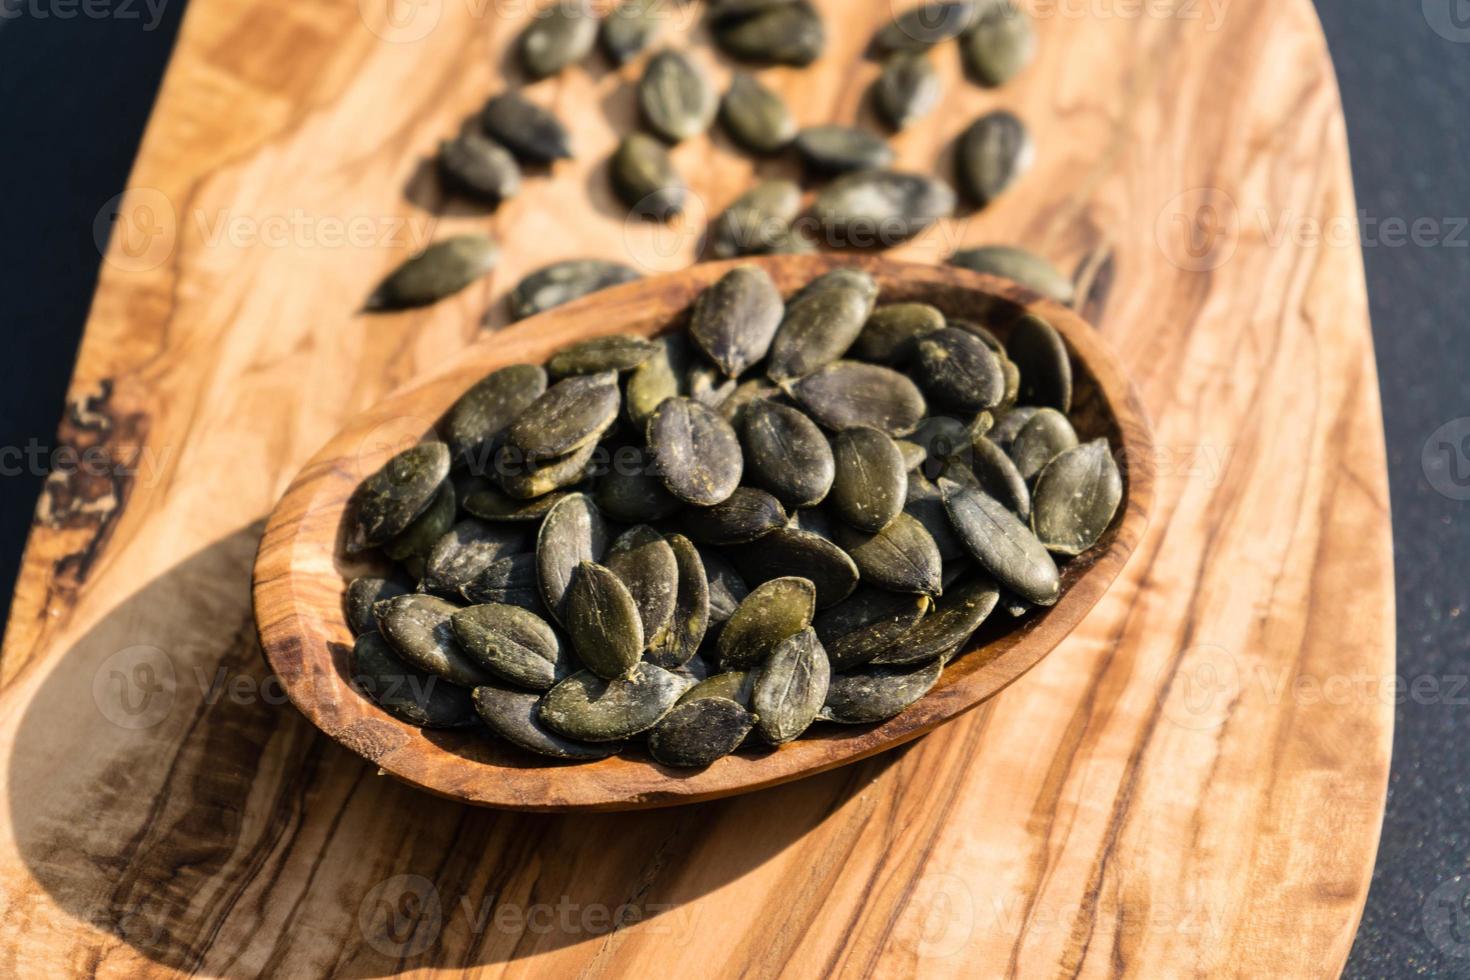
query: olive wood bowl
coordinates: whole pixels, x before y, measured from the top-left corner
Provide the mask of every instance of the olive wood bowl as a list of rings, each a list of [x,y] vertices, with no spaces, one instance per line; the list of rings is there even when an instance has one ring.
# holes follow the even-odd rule
[[[1146,526],[1153,490],[1151,430],[1135,391],[1114,353],[1078,314],[1010,282],[963,270],[849,256],[778,256],[744,261],[764,267],[787,296],[819,274],[841,266],[863,268],[879,282],[882,302],[925,301],[952,317],[983,321],[1004,339],[1009,323],[1025,309],[1039,314],[1058,329],[1072,355],[1074,378],[1073,421],[1082,440],[1107,436],[1123,471],[1124,498],[1110,527],[1092,551],[1063,565],[1063,597],[1051,608],[1035,610],[1003,631],[992,627],[1008,616],[998,609],[927,696],[888,722],[854,728],[819,722],[800,739],[773,750],[741,751],[700,770],[669,769],[652,761],[640,747],[592,764],[545,760],[476,729],[420,730],[387,714],[351,686],[348,663],[353,641],[343,613],[343,588],[353,577],[374,570],[373,561],[344,555],[346,505],[356,485],[396,452],[431,433],[435,422],[463,391],[490,371],[515,362],[543,363],[560,346],[613,331],[652,335],[685,325],[692,300],[739,261],[705,264],[606,290],[516,324],[457,353],[443,370],[403,387],[349,423],[302,469],[270,516],[253,571],[254,610],[264,654],[296,707],[327,735],[395,777],[436,794],[478,805],[524,810],[617,810],[689,803],[760,789],[840,766],[901,745],[981,704],[1026,673],[1074,629],[1117,577]]]

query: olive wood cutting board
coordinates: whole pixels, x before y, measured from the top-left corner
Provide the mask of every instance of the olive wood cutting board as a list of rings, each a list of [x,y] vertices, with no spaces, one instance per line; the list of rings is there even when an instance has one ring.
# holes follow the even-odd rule
[[[702,220],[783,161],[752,163],[720,134],[680,145],[673,157],[697,194],[689,218],[668,228],[625,222],[606,185],[614,133],[633,125],[635,64],[616,71],[599,59],[528,90],[571,124],[579,158],[527,178],[522,194],[492,214],[441,197],[425,157],[513,73],[507,46],[530,15],[528,0],[192,0],[126,194],[99,215],[117,214],[58,438],[93,464],[51,476],[40,500],[0,659],[0,735],[7,745],[0,857],[1,972],[13,976],[384,976],[404,969],[510,975],[1322,976],[1341,969],[1368,889],[1384,801],[1393,711],[1392,579],[1385,457],[1359,247],[1308,233],[1355,215],[1340,102],[1322,35],[1308,0],[1034,5],[1040,38],[1038,61],[997,91],[964,84],[953,45],[935,52],[947,89],[941,109],[894,140],[902,167],[948,172],[953,138],[980,112],[1006,106],[1028,121],[1037,141],[1036,167],[990,208],[933,227],[894,257],[938,263],[958,244],[1016,242],[1048,255],[1077,280],[1080,306],[1133,373],[1159,443],[1152,521],[1124,574],[1075,633],[1031,673],[989,703],[904,748],[788,785],[717,802],[641,813],[540,815],[478,810],[423,794],[384,775],[316,731],[269,680],[254,633],[248,580],[264,517],[298,469],[351,416],[477,338],[519,276],[554,259],[598,255],[670,271],[695,259]],[[763,71],[805,122],[869,120],[864,92],[877,67],[859,56],[890,5],[821,0],[831,39],[810,69]],[[488,228],[505,246],[495,275],[428,311],[369,317],[356,311],[378,277],[431,237]],[[699,6],[674,4],[666,36],[683,45]],[[723,85],[730,66],[700,42],[694,54]]]

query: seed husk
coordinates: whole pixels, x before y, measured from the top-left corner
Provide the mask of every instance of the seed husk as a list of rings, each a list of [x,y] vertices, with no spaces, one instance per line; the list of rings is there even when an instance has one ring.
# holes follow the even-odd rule
[[[937,105],[942,93],[942,86],[938,75],[927,55],[923,52],[901,51],[890,55],[885,59],[882,72],[874,84],[873,96],[875,106],[882,117],[892,128],[900,130],[929,114]]]
[[[961,49],[968,72],[980,84],[993,87],[1004,84],[1030,63],[1035,54],[1036,42],[1035,30],[1029,18],[1008,0],[990,0],[980,9],[977,19],[961,41]]]
[[[553,377],[562,378],[610,372],[629,372],[649,359],[656,351],[656,345],[648,339],[630,334],[612,334],[579,341],[558,351],[549,359],[547,367]]]
[[[504,604],[478,604],[459,610],[450,617],[454,634],[464,652],[501,680],[535,691],[546,691],[571,671],[555,630],[538,616],[520,607]]]
[[[528,500],[514,497],[497,487],[489,486],[477,490],[463,501],[462,508],[472,516],[492,521],[525,522],[540,520],[561,499],[570,491],[551,492]]]
[[[703,544],[726,546],[751,542],[786,524],[787,514],[779,499],[765,491],[749,487],[739,487],[724,501],[711,507],[688,509],[683,516],[683,525],[688,535]]]
[[[559,622],[565,623],[566,594],[577,569],[581,563],[600,561],[607,547],[607,530],[602,515],[586,494],[574,494],[557,503],[547,515],[539,530],[536,545],[538,578],[542,598],[547,608]]]
[[[776,179],[762,182],[736,199],[713,223],[709,232],[709,247],[714,257],[719,258],[766,254],[787,250],[792,232],[790,226],[800,210],[800,189],[793,181]]]
[[[910,592],[936,597],[941,593],[942,560],[934,539],[919,521],[910,514],[901,512],[879,531],[870,533],[843,526],[837,528],[837,543],[846,550],[858,567],[863,581],[877,587],[900,592]]]
[[[492,562],[470,581],[461,586],[461,595],[468,601],[475,604],[491,603],[513,605],[540,614],[543,610],[537,576],[537,561],[534,551],[500,557]]]
[[[716,550],[709,548],[699,548],[698,552],[708,580],[710,610],[709,615],[711,625],[725,624],[750,591],[743,578],[733,565]]]
[[[748,17],[716,22],[714,33],[715,42],[728,54],[742,60],[759,63],[806,66],[819,57],[826,44],[826,33],[820,16],[810,4],[797,0],[797,2],[781,3]]]
[[[906,648],[908,632],[924,618],[931,605],[929,597],[908,595],[861,585],[852,596],[818,616],[813,626],[826,651],[833,671],[846,671],[867,662],[897,646]]]
[[[472,233],[453,237],[436,242],[405,261],[384,279],[364,303],[364,309],[370,311],[403,309],[431,304],[458,292],[490,272],[497,264],[500,254],[500,246],[488,235]]]
[[[963,487],[948,478],[940,478],[939,487],[955,531],[970,553],[997,581],[1027,601],[1042,605],[1056,603],[1060,590],[1059,572],[1051,556],[1029,528],[1001,503],[978,489]]]
[[[1042,471],[1037,479],[1032,524],[1038,538],[1047,549],[1057,554],[1078,555],[1095,545],[1109,525],[1121,501],[1123,490],[1121,476],[1106,439],[1099,438],[1059,454]]]
[[[936,659],[917,667],[870,666],[832,677],[819,717],[825,720],[843,724],[868,724],[883,721],[898,715],[925,695],[937,681],[943,668],[943,660]]]
[[[622,579],[610,569],[592,562],[584,561],[578,566],[567,593],[564,623],[578,658],[588,669],[602,677],[613,678],[625,676],[640,660],[645,644],[645,635],[636,601]]]
[[[422,585],[425,591],[442,596],[458,596],[463,586],[475,579],[492,563],[500,558],[527,551],[532,539],[532,530],[526,523],[492,523],[473,518],[468,518],[458,522],[440,537],[428,554]]]
[[[1046,408],[1035,412],[1012,441],[1010,456],[1022,478],[1029,484],[1056,456],[1080,444],[1076,433],[1064,414],[1053,409]]]
[[[700,294],[691,313],[689,335],[694,344],[730,378],[735,378],[766,355],[782,322],[784,308],[781,296],[767,272],[754,266],[740,266],[731,270]]]
[[[625,0],[608,13],[600,25],[599,42],[604,52],[613,64],[621,66],[634,58],[648,47],[658,32],[660,23],[667,15],[667,0]]]
[[[826,174],[838,174],[853,171],[884,168],[894,160],[894,151],[880,135],[861,128],[835,125],[821,125],[803,129],[795,135],[794,143],[799,155],[813,171]]]
[[[670,494],[648,460],[646,452],[640,447],[622,447],[614,452],[612,467],[597,481],[595,493],[596,503],[609,518],[624,523],[646,523],[661,520],[672,515],[682,507],[682,502]]]
[[[434,545],[452,527],[457,510],[453,481],[445,480],[428,508],[404,530],[382,546],[382,550],[390,559],[401,562],[413,557],[427,558]]]
[[[902,665],[918,664],[944,657],[965,642],[993,611],[999,601],[999,591],[993,582],[983,577],[976,577],[949,589],[933,611],[903,635],[902,642],[891,645],[874,656],[870,662],[877,664]]]
[[[507,92],[489,98],[481,114],[481,125],[492,138],[509,149],[522,162],[544,165],[573,157],[570,136],[565,127],[553,113],[514,92]]]
[[[678,592],[679,568],[673,548],[658,531],[647,525],[638,525],[621,534],[611,545],[605,559],[606,566],[625,584],[635,603],[643,629],[645,647],[650,647],[663,640],[672,624]]]
[[[1072,282],[1044,258],[1016,247],[993,245],[963,249],[955,252],[948,260],[951,264],[982,273],[1009,279],[1062,304],[1071,304],[1075,296],[1075,288]]]
[[[776,383],[806,376],[839,359],[856,340],[874,307],[876,288],[868,281],[835,281],[827,287],[797,296],[787,305],[771,346],[767,374]]]
[[[833,441],[832,450],[835,463],[835,476],[832,486],[831,503],[837,515],[853,527],[870,532],[879,531],[897,516],[903,508],[907,491],[907,469],[902,454],[891,438],[881,431],[870,427],[854,427],[839,432]]]
[[[887,248],[913,237],[939,220],[953,214],[955,203],[955,192],[943,181],[926,175],[886,170],[864,170],[843,174],[821,191],[813,204],[813,214],[827,235],[826,244],[832,247]]]
[[[698,506],[712,506],[728,498],[739,484],[743,463],[738,438],[729,423],[715,411],[688,398],[672,398],[665,401],[655,412],[648,425],[647,442],[664,485],[676,498]]]
[[[490,675],[461,649],[456,639],[450,618],[461,607],[435,596],[420,594],[407,594],[383,600],[373,607],[380,631],[399,656],[410,665],[464,687],[471,687],[490,679]]]
[[[595,374],[570,377],[553,384],[521,413],[507,430],[507,441],[526,456],[540,459],[565,455],[596,441],[617,419],[620,403],[616,372],[608,371]]]
[[[958,36],[973,23],[976,15],[975,4],[969,0],[956,0],[952,2],[938,2],[927,0],[899,14],[875,35],[871,47],[877,53],[905,51],[925,51],[937,44]]]
[[[710,696],[677,705],[649,734],[648,742],[649,752],[655,760],[667,766],[695,768],[707,766],[738,748],[755,725],[755,716],[739,704],[726,698]]]
[[[692,541],[680,534],[669,534],[667,540],[675,556],[677,576],[676,600],[670,625],[663,635],[649,645],[648,660],[668,669],[677,669],[689,664],[695,657],[708,631],[711,611],[710,586],[704,564],[698,551]]]
[[[655,138],[641,133],[632,133],[623,138],[613,156],[610,171],[614,190],[633,214],[659,220],[665,220],[682,212],[688,189],[676,170],[665,146]]]
[[[778,94],[748,73],[736,72],[732,77],[731,83],[721,100],[720,115],[724,127],[734,141],[749,152],[762,155],[774,154],[784,148],[796,135],[797,126],[787,106]]]
[[[354,644],[350,667],[353,685],[390,714],[410,724],[424,728],[457,728],[474,724],[468,691],[437,676],[417,669],[404,661],[378,631],[374,629],[358,636]]]
[[[509,425],[532,403],[544,393],[547,385],[546,371],[541,367],[533,365],[512,365],[492,372],[458,398],[445,417],[443,432],[454,462],[468,464],[475,471],[484,472]]]
[[[1034,160],[1034,147],[1028,130],[1018,117],[1004,109],[984,115],[974,122],[960,138],[956,161],[960,186],[975,204],[982,207],[990,203],[1029,169]]]
[[[803,578],[781,577],[763,583],[748,594],[722,628],[717,643],[720,670],[748,669],[764,661],[779,643],[810,625],[815,612],[816,591],[812,581]]]
[[[541,699],[538,718],[543,724],[561,735],[581,741],[598,743],[623,740],[652,728],[669,712],[686,688],[685,682],[674,674],[648,662],[640,662],[625,676],[605,680],[589,670],[579,671],[559,683]]]
[[[643,431],[649,418],[664,399],[680,395],[682,380],[686,373],[689,359],[688,343],[683,334],[671,333],[654,338],[655,349],[652,355],[629,374],[624,386],[624,411],[637,431]]]
[[[993,407],[999,404],[1004,393],[1004,376],[999,358],[981,341],[967,332],[953,328],[946,328],[919,339],[916,346],[916,374],[923,378],[926,393],[937,401],[962,411],[973,412]]]
[[[583,446],[565,455],[556,457],[537,457],[522,453],[517,447],[506,445],[497,452],[493,465],[502,489],[510,496],[524,500],[534,499],[581,482],[587,478],[596,465],[596,458],[600,445],[595,441],[590,441]]]
[[[392,458],[363,482],[354,493],[350,508],[351,518],[345,547],[348,553],[356,553],[385,543],[409,527],[433,502],[450,470],[450,451],[443,442],[424,442],[407,449]]]
[[[727,671],[711,675],[688,690],[680,699],[680,704],[705,698],[723,698],[734,701],[742,706],[749,707],[754,679],[754,671]]]
[[[351,580],[344,594],[344,610],[350,630],[356,636],[377,631],[378,625],[372,609],[378,601],[411,592],[410,586],[396,579],[379,576],[362,576]]]
[[[537,12],[519,40],[518,51],[522,67],[527,76],[534,81],[557,73],[566,67],[583,60],[592,49],[598,33],[597,19],[586,0],[561,0],[553,5]]]
[[[835,473],[835,463],[831,446],[816,424],[797,409],[761,398],[749,404],[743,414],[741,426],[748,478],[766,488],[785,505],[795,508],[814,506],[826,497],[832,485]]]
[[[1023,521],[1030,520],[1032,501],[1026,481],[1009,456],[986,436],[980,436],[972,442],[971,468],[979,488],[1003,504]]]
[[[511,153],[497,142],[477,132],[469,131],[461,134],[454,139],[441,142],[437,161],[441,177],[451,189],[461,194],[494,205],[514,196],[519,190],[521,178],[520,169]]]
[[[1007,355],[1016,365],[1022,377],[1018,397],[1025,404],[1053,408],[1063,413],[1070,412],[1072,400],[1072,369],[1065,343],[1053,326],[1038,316],[1027,314],[1016,322],[1007,341]]]
[[[1034,406],[1018,406],[1007,410],[1000,415],[993,428],[988,434],[988,438],[1003,450],[1008,452],[1016,436],[1024,426],[1039,409]]]
[[[616,262],[593,259],[575,259],[553,263],[526,276],[510,292],[507,301],[513,319],[519,320],[541,313],[595,292],[639,279],[641,275],[629,266]]]
[[[668,49],[659,52],[650,59],[638,84],[637,97],[644,121],[654,133],[672,144],[702,134],[710,125],[718,108],[717,99],[705,76],[684,53]]]
[[[616,742],[589,744],[564,738],[541,723],[539,716],[540,697],[534,693],[498,684],[486,684],[475,688],[472,693],[473,711],[496,734],[517,746],[547,757],[566,760],[591,761],[606,758],[618,752],[623,746]]]
[[[831,540],[811,531],[787,527],[772,532],[753,544],[730,550],[732,561],[746,583],[758,585],[782,577],[802,577],[813,583],[816,591],[816,606],[820,609],[834,605],[851,594],[859,579],[858,568],[851,557]]]
[[[827,365],[797,382],[791,389],[794,397],[813,418],[828,429],[837,431],[854,426],[870,426],[894,437],[906,435],[913,431],[925,414],[926,404],[922,394],[909,378],[890,369],[860,362],[840,360]]]
[[[925,303],[905,302],[877,306],[867,321],[852,348],[853,354],[862,359],[892,366],[904,364],[912,357],[917,339],[944,329],[946,325],[945,317],[938,309]]]
[[[777,745],[793,740],[802,734],[815,719],[827,695],[831,672],[827,656],[813,629],[807,627],[779,643],[757,670],[752,692],[752,706],[756,714],[758,732],[767,742]]]

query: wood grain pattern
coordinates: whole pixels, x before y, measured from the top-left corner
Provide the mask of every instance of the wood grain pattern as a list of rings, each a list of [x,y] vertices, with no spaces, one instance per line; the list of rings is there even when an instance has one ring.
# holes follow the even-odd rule
[[[896,255],[932,263],[957,242],[1018,241],[1076,271],[1082,305],[1136,378],[1161,449],[1154,519],[1122,578],[1069,640],[1000,698],[908,747],[807,780],[725,801],[644,813],[516,816],[440,801],[384,777],[308,725],[268,680],[250,619],[249,571],[262,523],[295,472],[347,419],[467,344],[516,278],[550,259],[625,255],[651,269],[679,269],[696,253],[698,225],[668,239],[612,210],[604,165],[616,129],[632,122],[631,69],[592,65],[530,88],[571,121],[580,152],[491,217],[438,198],[421,158],[502,82],[504,52],[529,11],[512,3],[425,2],[432,30],[391,29],[377,1],[193,0],[114,230],[60,432],[61,446],[98,450],[121,465],[53,474],[39,507],[0,662],[0,738],[4,738],[0,972],[10,975],[382,976],[405,969],[523,975],[732,975],[1317,976],[1341,968],[1367,889],[1383,805],[1391,737],[1392,599],[1384,451],[1359,249],[1293,232],[1354,216],[1341,109],[1320,31],[1307,0],[1090,6],[1038,3],[1039,60],[997,92],[963,85],[952,48],[935,54],[947,91],[945,107],[894,141],[904,167],[947,166],[950,141],[977,113],[1004,105],[1030,122],[1038,143],[1037,168],[986,211],[938,226]],[[423,237],[490,227],[506,244],[503,267],[483,284],[427,312],[365,319],[351,310]],[[888,8],[818,0],[832,27],[828,54],[807,72],[765,71],[806,122],[857,119],[874,67],[857,56]],[[720,209],[758,169],[717,136],[674,152],[708,210]]]
[[[923,266],[872,258],[785,256],[748,261],[764,267],[787,296],[832,268],[862,266],[874,276],[885,302],[926,301],[950,317],[991,324],[1004,341],[1014,320],[1028,310],[1053,323],[1068,345],[1074,365],[1073,420],[1082,441],[1105,437],[1121,462],[1125,494],[1113,522],[1094,549],[1063,566],[1061,601],[1006,630],[999,616],[919,703],[881,726],[822,726],[778,751],[730,755],[699,771],[664,768],[636,749],[598,762],[572,766],[542,760],[478,732],[425,732],[399,721],[366,701],[349,686],[352,639],[341,607],[346,582],[375,568],[343,554],[348,503],[357,485],[402,447],[423,438],[422,419],[438,419],[476,380],[511,363],[542,363],[559,348],[579,339],[618,332],[648,335],[685,327],[694,297],[740,261],[708,264],[620,287],[537,316],[467,348],[444,370],[386,399],[351,422],[308,462],[269,518],[254,568],[254,610],[265,656],[293,704],[333,738],[395,776],[454,800],[524,810],[626,809],[697,802],[776,785],[887,751],[978,705],[1024,675],[1078,625],[1120,573],[1146,527],[1153,493],[1154,446],[1149,426],[1123,369],[1090,325],[1070,311],[1007,282],[955,268]]]

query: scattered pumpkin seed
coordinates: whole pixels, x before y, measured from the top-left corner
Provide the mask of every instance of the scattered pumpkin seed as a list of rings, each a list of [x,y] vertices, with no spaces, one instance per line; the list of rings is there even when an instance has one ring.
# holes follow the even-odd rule
[[[537,270],[524,278],[512,289],[507,300],[512,317],[517,320],[533,316],[598,291],[638,279],[640,275],[637,271],[622,263],[593,259],[576,259],[554,263]]]
[[[937,682],[944,663],[937,659],[917,667],[871,666],[832,677],[819,715],[821,719],[842,724],[869,724],[887,720],[899,714],[923,697]]]
[[[472,693],[473,711],[496,734],[517,746],[540,755],[563,760],[592,761],[606,758],[620,751],[622,744],[615,742],[589,744],[562,737],[543,724],[539,717],[540,696],[534,693],[497,684],[486,684],[475,688]]]
[[[718,108],[717,99],[705,76],[683,52],[667,49],[657,53],[649,60],[637,88],[637,97],[644,121],[654,133],[672,144],[702,134],[710,125]]]
[[[894,151],[880,135],[860,128],[830,124],[804,128],[795,135],[794,144],[800,156],[813,171],[826,174],[835,174],[886,167],[895,159]]]
[[[601,23],[599,38],[602,49],[612,63],[619,66],[627,63],[646,49],[657,34],[661,21],[668,16],[667,0],[625,0],[611,10]]]
[[[962,39],[962,52],[968,72],[980,84],[993,87],[1004,84],[1030,63],[1035,54],[1036,42],[1035,30],[1029,18],[1008,0],[988,0],[981,8],[973,25]]]
[[[783,305],[781,297],[768,273],[756,266],[739,266],[726,273],[697,297],[690,319],[689,335],[695,345],[730,378],[736,378],[756,362],[765,357],[783,321]]]
[[[1055,553],[1071,556],[1080,554],[1096,544],[1110,523],[1121,501],[1123,486],[1117,465],[1106,439],[1096,439],[1063,452],[1050,461],[1037,478],[1032,523],[1038,538],[1047,549]]]
[[[441,142],[437,159],[439,170],[446,184],[456,192],[495,205],[514,196],[519,190],[521,178],[520,169],[511,153],[497,142],[477,132],[470,131],[461,134],[454,139]]]
[[[874,103],[879,113],[892,129],[901,130],[932,112],[942,95],[942,84],[932,63],[925,53],[914,51],[898,51],[885,58],[882,72],[874,84]]]
[[[782,179],[765,181],[741,195],[713,223],[709,232],[709,247],[715,258],[733,258],[737,256],[767,254],[789,250],[792,234],[790,226],[800,209],[800,189],[794,182]]]
[[[658,220],[665,220],[682,212],[687,194],[687,187],[675,169],[665,146],[656,139],[640,132],[623,137],[613,157],[610,170],[614,190],[633,214]]]
[[[623,677],[638,663],[645,645],[645,636],[636,601],[622,580],[610,569],[589,561],[583,561],[574,574],[567,593],[565,624],[577,656],[588,669],[600,676],[608,678]]]
[[[876,34],[872,43],[873,50],[878,53],[905,51],[925,51],[937,44],[958,36],[972,24],[975,18],[975,4],[969,0],[926,1],[898,15]]]
[[[982,273],[1009,279],[1039,294],[1063,304],[1071,304],[1075,296],[1075,288],[1072,282],[1044,258],[1016,247],[992,245],[959,250],[949,258],[951,264]]]
[[[545,165],[573,157],[570,136],[566,128],[553,113],[513,91],[492,96],[487,102],[480,116],[481,125],[491,137],[506,147],[522,162]]]
[[[871,278],[855,281],[835,281],[827,287],[795,297],[787,306],[771,344],[767,375],[777,383],[803,377],[839,359],[856,340],[873,309],[877,290]]]
[[[796,135],[796,123],[785,103],[778,94],[748,73],[736,71],[721,101],[720,114],[723,125],[734,141],[749,152],[764,155],[774,154],[783,149]]]
[[[1018,117],[1006,110],[997,110],[981,117],[968,128],[959,140],[956,164],[961,187],[975,204],[983,207],[995,199],[1030,167],[1034,159],[1034,147],[1028,130]]]
[[[955,192],[941,180],[926,175],[886,170],[863,170],[844,174],[820,191],[811,210],[827,237],[825,244],[831,247],[864,248],[887,248],[913,237],[939,220],[952,215],[955,205]]]
[[[756,717],[739,704],[726,698],[709,696],[676,705],[650,732],[648,740],[649,752],[656,761],[668,766],[696,768],[707,766],[738,748],[755,725]]]
[[[815,719],[827,695],[831,672],[827,656],[813,629],[807,627],[781,641],[758,668],[752,691],[752,705],[756,715],[759,734],[769,743],[779,745],[799,737]]]
[[[1056,602],[1060,589],[1059,573],[1053,559],[1029,528],[1001,503],[978,489],[963,487],[948,478],[941,478],[939,485],[952,524],[961,540],[973,556],[997,581],[1027,601],[1042,605],[1050,605]]]
[[[826,33],[820,16],[812,5],[802,0],[792,2],[769,4],[767,8],[751,16],[722,18],[715,23],[714,37],[717,43],[727,54],[742,60],[760,63],[806,66],[820,56],[826,44]]]
[[[405,261],[382,282],[363,304],[367,311],[392,310],[428,305],[454,294],[490,272],[498,264],[500,246],[489,235],[471,233],[457,236],[434,243]]]
[[[587,0],[559,0],[555,4],[537,12],[519,40],[518,51],[523,69],[530,79],[536,80],[556,74],[569,65],[582,61],[590,52],[598,34],[597,20]]]

